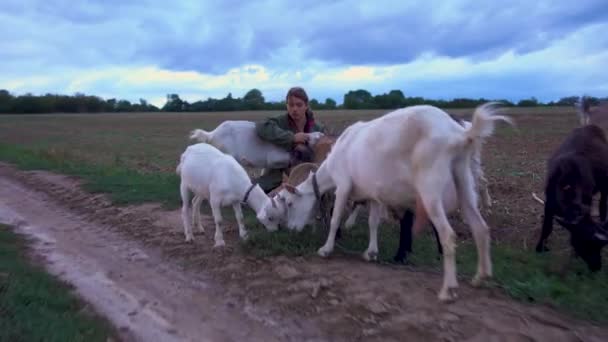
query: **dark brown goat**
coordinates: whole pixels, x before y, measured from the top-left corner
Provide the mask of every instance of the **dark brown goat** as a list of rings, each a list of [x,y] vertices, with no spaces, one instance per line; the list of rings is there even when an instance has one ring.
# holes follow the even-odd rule
[[[601,249],[606,243],[606,234],[600,224],[595,223],[591,218],[592,197],[599,192],[601,196],[599,205],[600,221],[605,221],[607,212],[608,180],[608,142],[602,129],[595,125],[586,125],[572,130],[548,161],[547,166],[547,179],[545,188],[544,217],[541,235],[536,247],[537,253],[548,251],[545,243],[553,228],[553,219],[570,231],[570,242],[576,254],[584,260],[592,271],[601,270]]]

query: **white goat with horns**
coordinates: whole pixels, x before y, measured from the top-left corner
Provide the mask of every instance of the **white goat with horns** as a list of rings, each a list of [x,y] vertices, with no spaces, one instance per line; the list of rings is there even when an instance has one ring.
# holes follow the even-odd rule
[[[458,286],[456,275],[454,233],[446,215],[460,207],[462,216],[473,232],[478,254],[477,271],[471,283],[477,287],[483,279],[492,277],[489,228],[479,212],[475,180],[470,163],[476,150],[483,139],[492,135],[496,119],[513,124],[511,118],[495,115],[495,103],[488,103],[476,108],[470,126],[466,128],[451,119],[447,113],[438,108],[427,105],[413,106],[396,110],[368,122],[357,122],[348,127],[337,140],[326,160],[322,163],[316,173],[311,173],[307,179],[295,188],[282,190],[279,197],[287,205],[287,225],[293,229],[300,229],[308,222],[319,194],[335,188],[335,201],[327,241],[317,252],[326,258],[333,250],[336,232],[344,210],[347,199],[368,201],[370,206],[369,223],[370,244],[364,255],[369,259],[376,257],[378,249],[377,242],[377,230],[387,207],[402,210],[413,208],[418,197],[439,234],[444,253],[444,277],[442,287],[438,294],[439,301],[448,301],[456,298],[455,290]]]

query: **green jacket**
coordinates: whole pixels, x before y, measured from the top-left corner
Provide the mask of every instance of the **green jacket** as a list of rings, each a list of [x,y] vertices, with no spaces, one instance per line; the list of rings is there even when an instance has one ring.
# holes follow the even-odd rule
[[[278,116],[272,117],[256,123],[256,130],[259,137],[264,140],[272,143],[283,148],[287,151],[291,152],[294,146],[293,141],[296,130],[295,125],[287,113]],[[262,189],[267,193],[281,184],[282,178],[282,173],[287,169],[272,169],[257,180]],[[304,129],[304,133],[317,132],[323,132],[325,128],[321,125],[314,122],[314,117],[307,115],[307,122]]]
[[[293,141],[296,130],[295,125],[287,113],[278,116],[267,118],[266,120],[256,123],[256,131],[260,138],[283,148],[288,151],[293,150]],[[307,115],[307,122],[304,129],[304,133],[317,132],[322,132],[324,128],[323,126],[315,122],[314,117]]]

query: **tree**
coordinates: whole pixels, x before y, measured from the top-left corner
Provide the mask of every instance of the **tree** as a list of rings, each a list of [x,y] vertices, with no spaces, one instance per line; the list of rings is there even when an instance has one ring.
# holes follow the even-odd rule
[[[330,98],[327,98],[325,101],[325,108],[328,109],[335,109],[336,107],[336,101]]]
[[[178,94],[168,94],[167,97],[167,101],[165,105],[163,106],[162,111],[170,111],[177,112],[182,111],[184,102],[180,99]]]
[[[344,108],[349,109],[358,109],[369,108],[373,103],[373,97],[367,90],[359,89],[354,91],[350,91],[344,95]]]
[[[12,109],[12,103],[14,99],[13,97],[7,90],[1,89],[0,92],[0,113],[6,113],[11,111]]]
[[[400,90],[392,90],[387,94],[378,95],[374,96],[374,103],[376,108],[389,109],[394,109],[399,108],[404,106],[406,100],[403,94]]]
[[[517,106],[522,107],[534,107],[539,105],[538,100],[534,97],[529,98],[531,99],[523,99],[518,102]]]
[[[254,110],[264,109],[265,99],[260,90],[254,88],[247,92],[243,98],[245,109]]]

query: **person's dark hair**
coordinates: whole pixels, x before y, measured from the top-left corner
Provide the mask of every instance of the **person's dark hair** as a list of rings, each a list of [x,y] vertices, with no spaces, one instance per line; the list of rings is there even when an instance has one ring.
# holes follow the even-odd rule
[[[298,98],[302,100],[308,105],[309,99],[307,94],[305,90],[301,87],[294,87],[290,88],[286,96],[286,102],[290,96],[293,96]]]
[[[293,96],[305,102],[305,103],[308,107],[306,113],[307,117],[312,117],[313,113],[310,107],[309,102],[309,98],[305,90],[301,87],[296,86],[291,88],[290,88],[286,96],[286,102],[290,98],[288,97]]]

